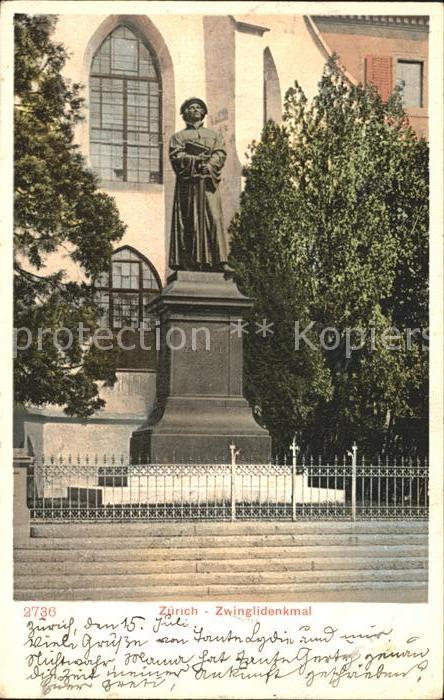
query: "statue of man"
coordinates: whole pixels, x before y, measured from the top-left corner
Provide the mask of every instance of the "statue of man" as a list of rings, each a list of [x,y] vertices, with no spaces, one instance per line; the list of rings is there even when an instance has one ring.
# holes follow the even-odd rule
[[[216,271],[223,270],[228,256],[227,243],[224,235],[221,200],[219,185],[221,174],[226,158],[225,144],[221,135],[203,126],[203,120],[207,113],[207,106],[203,100],[193,97],[183,103],[180,110],[186,124],[185,128],[171,137],[169,148],[169,155],[172,166],[176,174],[176,180],[171,235],[169,264],[172,269],[187,270]]]

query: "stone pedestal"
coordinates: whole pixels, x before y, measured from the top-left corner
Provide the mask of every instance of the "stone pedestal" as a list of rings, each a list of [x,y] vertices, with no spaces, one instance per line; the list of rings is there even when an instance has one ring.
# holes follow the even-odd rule
[[[241,294],[233,281],[222,273],[213,273],[178,271],[169,278],[168,283],[153,306],[160,319],[160,327],[157,336],[160,352],[156,405],[146,424],[132,434],[131,455],[133,461],[145,461],[153,463],[184,462],[217,463],[230,461],[229,443],[233,442],[240,451],[238,462],[269,462],[271,454],[271,440],[268,432],[257,424],[242,389],[242,334],[240,330],[243,314],[251,306],[251,302]]]

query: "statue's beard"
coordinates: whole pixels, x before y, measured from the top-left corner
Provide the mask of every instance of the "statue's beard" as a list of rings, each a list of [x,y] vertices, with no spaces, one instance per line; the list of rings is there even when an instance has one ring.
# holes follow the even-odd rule
[[[201,113],[200,115],[194,114],[186,114],[185,117],[185,122],[190,123],[194,124],[194,123],[203,121],[204,116]]]

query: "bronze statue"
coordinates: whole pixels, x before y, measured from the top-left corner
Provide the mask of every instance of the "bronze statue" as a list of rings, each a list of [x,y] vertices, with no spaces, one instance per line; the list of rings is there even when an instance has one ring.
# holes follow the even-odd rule
[[[226,151],[223,136],[203,126],[203,121],[208,109],[204,101],[193,97],[183,103],[180,111],[186,123],[186,128],[170,137],[169,155],[172,166],[176,174],[176,180],[171,235],[169,264],[172,269],[185,270],[219,271],[224,269],[228,256],[227,243],[224,235],[221,200],[219,185],[221,174],[226,158]]]

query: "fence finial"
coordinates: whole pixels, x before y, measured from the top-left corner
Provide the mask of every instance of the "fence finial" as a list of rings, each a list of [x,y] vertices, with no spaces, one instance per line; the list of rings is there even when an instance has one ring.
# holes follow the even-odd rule
[[[241,450],[236,448],[236,446],[233,441],[232,441],[229,446],[230,451],[231,455],[231,464],[234,465],[236,464],[236,458],[240,453]]]
[[[355,440],[352,446],[351,451],[349,450],[347,451],[347,455],[351,457],[352,461],[352,464],[355,465],[357,464],[357,454],[358,448]]]
[[[293,466],[296,466],[297,458],[298,453],[300,448],[299,447],[296,442],[296,435],[294,435],[293,440],[290,446],[290,450],[292,453],[292,462]]]

